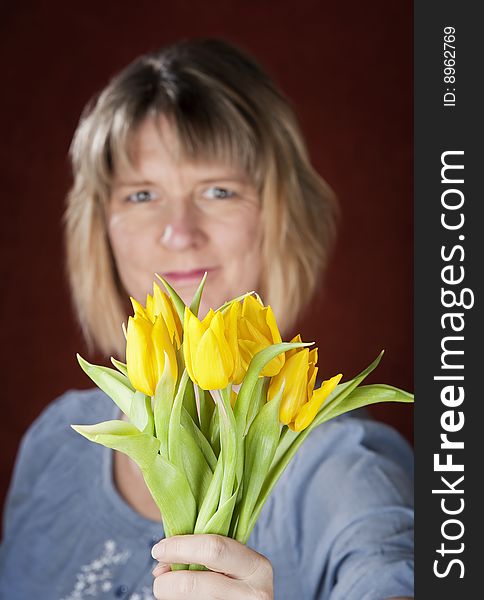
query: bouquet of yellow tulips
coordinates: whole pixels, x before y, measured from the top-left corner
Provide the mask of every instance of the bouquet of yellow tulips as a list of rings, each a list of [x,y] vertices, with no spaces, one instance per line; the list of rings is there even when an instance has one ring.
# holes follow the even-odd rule
[[[413,402],[412,394],[387,385],[359,385],[378,364],[382,354],[355,378],[340,384],[341,374],[328,378],[316,390],[317,348],[311,349],[297,336],[290,342],[283,342],[272,311],[254,292],[236,298],[199,320],[198,311],[205,281],[204,276],[190,306],[186,306],[173,288],[159,277],[168,293],[164,293],[156,283],[144,306],[132,299],[134,312],[126,328],[126,364],[112,358],[115,369],[90,364],[78,355],[80,365],[97,386],[109,395],[128,419],[108,421],[94,425],[72,425],[75,430],[90,440],[127,454],[139,467],[162,516],[166,536],[193,533],[218,533],[246,543],[264,504],[277,481],[307,435],[320,424],[343,413],[372,403],[394,401]],[[198,565],[189,565],[191,569],[203,568]]]

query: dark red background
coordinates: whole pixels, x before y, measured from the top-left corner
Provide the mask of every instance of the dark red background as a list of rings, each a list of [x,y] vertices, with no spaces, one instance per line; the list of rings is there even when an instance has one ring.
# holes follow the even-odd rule
[[[316,299],[300,326],[303,338],[316,340],[320,348],[320,364],[323,375],[342,371],[349,379],[369,363],[383,347],[386,351],[383,361],[369,381],[389,383],[412,391],[412,8],[410,2],[378,0],[370,3],[281,0],[277,2],[214,0],[107,2],[28,2],[3,4],[0,42],[1,70],[0,116],[2,181],[1,260],[1,327],[0,362],[2,369],[0,503],[8,484],[20,437],[40,411],[67,388],[91,386],[75,360],[76,350],[87,355],[72,315],[64,277],[61,218],[71,177],[66,153],[83,105],[114,73],[140,53],[189,36],[221,36],[250,50],[269,71],[292,100],[308,142],[314,164],[339,195],[343,214],[339,239],[323,295]],[[374,415],[397,428],[412,440],[412,407],[389,404],[371,409]]]

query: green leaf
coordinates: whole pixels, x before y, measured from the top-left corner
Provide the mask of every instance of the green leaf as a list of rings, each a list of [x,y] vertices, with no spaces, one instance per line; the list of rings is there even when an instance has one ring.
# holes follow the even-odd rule
[[[191,380],[189,380],[187,386],[184,397],[183,404],[184,407],[190,415],[195,422],[198,422],[198,416],[196,404],[195,393],[194,389],[195,385]],[[185,366],[184,365],[180,372],[184,370]]]
[[[223,477],[223,463],[222,454],[220,454],[218,458],[216,467],[214,472],[207,492],[204,497],[197,516],[195,527],[193,533],[203,533],[205,527],[215,512],[219,503]]]
[[[196,503],[185,475],[173,464],[158,454],[153,465],[149,468],[143,471],[145,481],[161,513],[163,520],[163,526],[167,537],[176,535],[193,533],[196,517]],[[189,565],[178,565],[171,569],[186,569]]]
[[[207,276],[207,272],[205,272],[201,281],[197,289],[190,305],[190,309],[193,314],[198,317],[198,313],[202,294]]]
[[[235,504],[237,494],[236,490],[217,510],[210,520],[208,522],[204,528],[203,533],[209,533],[227,536]]]
[[[200,429],[199,429],[186,409],[183,407],[181,415],[181,424],[189,433],[201,450],[206,461],[212,471],[216,470],[217,458],[210,444]]]
[[[176,311],[180,319],[182,326],[184,322],[185,303],[183,301],[174,289],[164,278],[157,274],[154,275],[160,280],[167,291],[173,302]]]
[[[331,394],[326,400],[320,408],[312,423],[305,430],[298,432],[286,428],[282,434],[271,471],[276,469],[277,463],[283,459],[287,452],[291,449],[291,459],[295,452],[313,429],[323,422],[319,420],[321,415],[326,414],[327,411],[333,410],[376,368],[380,362],[383,352],[380,352],[376,359],[355,377],[336,386],[335,390]]]
[[[242,450],[243,446],[243,438],[247,429],[249,410],[254,401],[260,373],[268,362],[283,352],[296,348],[306,347],[312,345],[312,343],[291,343],[283,342],[283,343],[272,345],[260,351],[254,355],[251,361],[247,372],[238,394],[234,409],[237,431],[237,441],[240,451],[237,458],[236,473],[236,477],[237,481],[241,482],[244,468],[243,463],[244,458]]]
[[[379,364],[384,353],[383,349],[375,360],[370,365],[354,378],[338,386],[333,392],[328,399],[324,402],[319,411],[320,413],[334,408],[343,401],[345,397],[351,393]]]
[[[215,513],[205,526],[202,533],[207,534],[215,534],[227,536],[234,508],[237,492],[236,491]],[[204,565],[194,564],[190,564],[189,570],[203,571],[208,569]]]
[[[377,358],[366,368],[362,372],[352,379],[337,386],[330,396],[326,400],[320,408],[312,423],[304,430],[300,432],[295,432],[287,428],[284,430],[279,443],[271,470],[272,473],[281,468],[284,470],[287,464],[308,434],[320,423],[320,416],[326,414],[326,412],[335,410],[344,400],[378,365],[384,352],[381,352]],[[279,467],[276,465],[281,462]]]
[[[220,433],[221,453],[223,461],[223,478],[220,499],[220,504],[224,504],[233,494],[234,487],[236,476],[238,449],[237,443],[238,439],[235,419],[230,400],[231,392],[230,384],[227,388],[220,390],[215,390],[214,393],[220,399],[216,406],[219,413]]]
[[[72,428],[88,439],[125,453],[137,463],[141,470],[147,486],[162,515],[165,532],[167,536],[192,533],[195,525],[196,517],[196,503],[185,473],[164,457],[158,454],[159,442],[155,437],[142,433],[133,425],[124,421],[108,421],[94,425],[72,425]],[[177,565],[176,568],[187,568],[189,565]]]
[[[243,435],[246,435],[252,423],[259,413],[261,409],[265,404],[267,399],[267,393],[270,381],[270,377],[259,377],[256,384],[249,406],[248,411],[246,429]]]
[[[319,412],[314,421],[316,426],[335,417],[347,412],[366,406],[377,403],[388,402],[396,402],[413,403],[414,399],[413,395],[405,391],[389,385],[381,384],[373,384],[356,388],[341,402],[328,408],[328,410]]]
[[[99,366],[91,364],[77,354],[77,358],[80,365],[83,370],[100,389],[110,396],[125,415],[129,417],[129,413],[132,401],[135,391],[131,385],[127,377],[116,371],[107,367]]]
[[[219,414],[218,410],[214,410],[212,414],[209,431],[209,441],[212,448],[217,457],[220,453],[220,429]]]
[[[220,312],[218,311],[224,312],[229,306],[235,302],[238,302],[243,301],[244,298],[251,295],[255,293],[254,291],[250,291],[252,292],[247,292],[230,300],[225,302],[225,303],[215,310],[215,312]]]
[[[243,382],[239,391],[234,410],[236,420],[239,433],[244,432],[246,429],[248,410],[260,373],[267,363],[280,354],[289,350],[309,346],[313,343],[292,343],[282,342],[282,343],[271,345],[255,354],[252,359]]]
[[[207,492],[211,482],[213,474],[199,446],[187,430],[182,425],[180,428],[180,438],[184,470],[194,497],[198,506],[200,506]]]
[[[128,378],[127,367],[128,366],[124,363],[115,359],[114,357],[111,357],[111,361],[113,365],[117,368],[117,370],[127,378]]]
[[[169,361],[165,358],[164,371],[156,387],[153,406],[155,433],[160,442],[160,452],[164,457],[168,459],[168,434],[170,417],[174,399],[176,382],[171,376]]]
[[[238,431],[238,441],[239,451],[237,463],[237,473],[236,475],[237,481],[242,482],[239,486],[239,493],[236,501],[234,514],[235,518],[232,522],[229,536],[235,538],[236,528],[242,502],[244,488],[243,479],[244,471],[248,471],[246,466],[244,470],[245,444],[247,433],[254,420],[263,406],[265,405],[267,397],[267,391],[270,381],[270,377],[259,377],[256,384],[248,407],[247,422],[246,428],[244,432]]]
[[[198,386],[194,384],[195,395],[198,396],[198,400],[200,412],[200,417],[194,420],[199,423],[199,427],[206,439],[210,439],[210,425],[214,413],[215,405],[213,400],[209,392],[204,390]]]
[[[143,392],[136,391],[133,398],[128,416],[131,422],[141,431],[150,435],[153,435],[154,431],[154,419],[151,404],[151,397],[147,396]]]
[[[179,468],[183,470],[183,465],[181,449],[180,434],[180,428],[181,414],[184,396],[189,379],[187,370],[185,369],[182,376],[177,393],[174,400],[169,421],[168,436],[168,452],[169,460]]]
[[[367,393],[356,396],[354,400],[347,404],[345,400],[380,362],[383,352],[365,369],[353,379],[338,386],[325,402],[309,427],[300,432],[294,432],[287,428],[281,436],[278,447],[258,501],[256,505],[246,532],[248,538],[264,504],[274,486],[297,450],[312,430],[322,423],[338,415],[358,407],[377,402],[387,401],[387,398],[393,397],[393,401],[402,401],[409,402],[408,394],[399,390],[403,395],[389,393],[390,390],[397,390],[388,386],[382,386],[382,393],[378,393],[378,398],[371,402]],[[349,406],[353,408],[344,408]]]
[[[275,397],[263,406],[251,425],[245,441],[245,458],[243,478],[243,493],[239,508],[240,512],[236,535],[236,539],[240,541],[249,539],[246,533],[256,503],[275,454],[279,440],[281,429],[279,421],[279,409],[283,391],[282,386]]]
[[[159,442],[153,436],[143,433],[130,423],[119,420],[112,420],[93,425],[70,425],[73,429],[91,441],[122,452],[128,455],[142,469],[146,468],[153,464],[159,448]]]

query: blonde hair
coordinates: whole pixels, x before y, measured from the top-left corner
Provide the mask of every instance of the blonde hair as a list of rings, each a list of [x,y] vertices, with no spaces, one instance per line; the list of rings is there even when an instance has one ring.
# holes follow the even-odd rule
[[[305,144],[294,114],[287,100],[260,66],[244,52],[220,40],[209,39],[180,42],[167,48],[140,57],[118,74],[83,113],[70,149],[74,178],[65,216],[67,267],[74,305],[86,340],[105,353],[123,355],[124,341],[121,326],[127,315],[127,296],[119,277],[107,233],[106,212],[113,175],[119,161],[129,160],[129,137],[146,117],[167,116],[176,133],[180,155],[190,158],[204,157],[237,164],[251,177],[260,194],[263,226],[261,295],[265,303],[272,306],[282,330],[288,331],[315,292],[335,236],[336,201],[333,192],[311,166]]]

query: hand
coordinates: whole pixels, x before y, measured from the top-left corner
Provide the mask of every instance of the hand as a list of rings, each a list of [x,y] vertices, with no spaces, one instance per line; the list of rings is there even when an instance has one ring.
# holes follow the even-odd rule
[[[220,535],[210,534],[175,535],[162,540],[152,548],[152,556],[160,562],[153,571],[154,578],[153,593],[157,600],[195,599],[200,600],[273,600],[273,572],[271,563],[267,558],[237,541]],[[170,571],[171,563],[202,564],[211,571],[192,571],[186,570]]]

